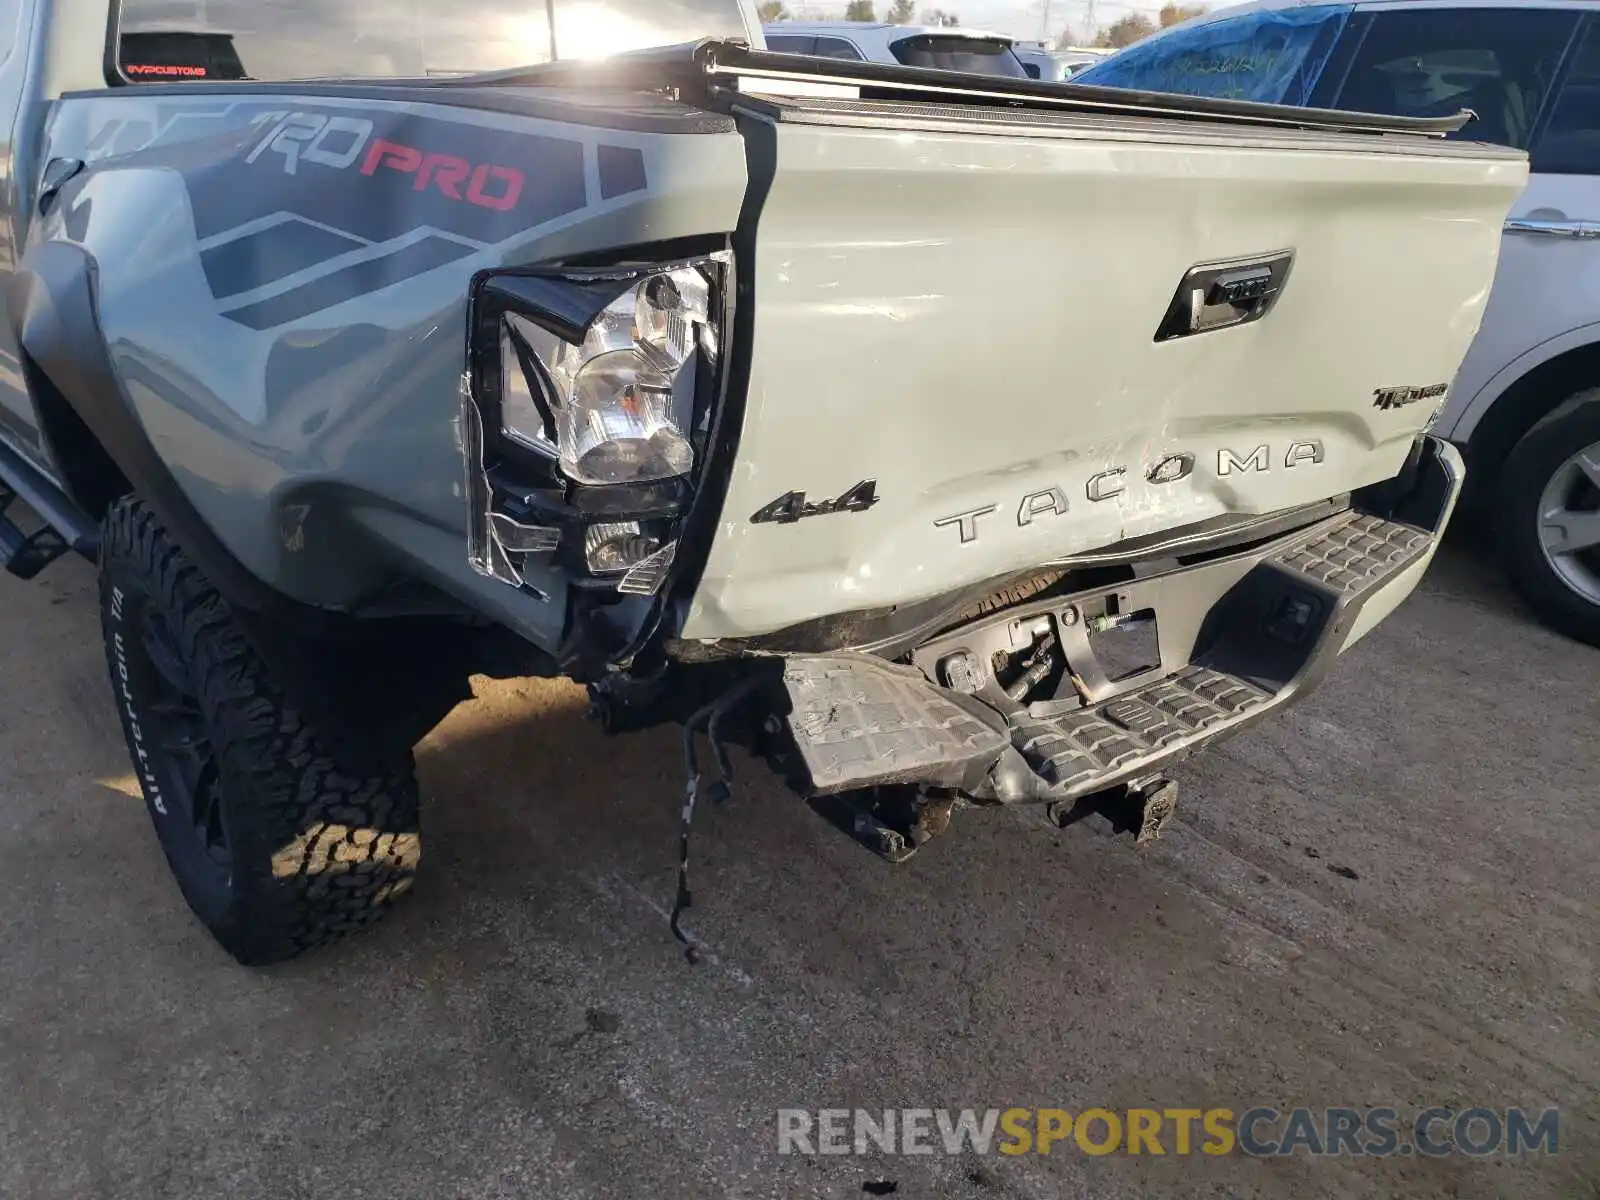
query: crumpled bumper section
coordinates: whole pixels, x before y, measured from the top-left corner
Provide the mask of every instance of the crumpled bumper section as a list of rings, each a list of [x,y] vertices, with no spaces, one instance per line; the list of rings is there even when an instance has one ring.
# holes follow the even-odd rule
[[[1315,686],[1340,654],[1385,617],[1415,588],[1440,539],[1464,479],[1460,455],[1446,443],[1425,437],[1407,491],[1382,502],[1387,512],[1364,511],[1360,502],[1344,513],[1225,558],[1185,567],[1121,586],[1122,602],[1154,614],[1163,628],[1162,665],[1128,681],[1036,703],[1008,705],[939,685],[934,661],[951,652],[987,653],[985,637],[999,625],[1065,614],[1063,625],[1092,609],[1100,592],[1061,596],[1011,609],[943,635],[905,667],[859,652],[790,657],[785,665],[789,731],[814,795],[888,784],[918,783],[960,790],[976,798],[1011,802],[1069,800],[1147,777],[1171,761],[1264,717]],[[1088,638],[1062,639],[1071,676],[1104,680]]]

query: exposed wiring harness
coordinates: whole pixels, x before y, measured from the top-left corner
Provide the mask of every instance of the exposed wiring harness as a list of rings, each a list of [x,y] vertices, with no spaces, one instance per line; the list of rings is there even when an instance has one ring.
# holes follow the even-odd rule
[[[761,677],[750,677],[732,686],[715,700],[699,709],[684,723],[683,746],[687,778],[679,828],[679,864],[676,896],[669,923],[672,934],[684,946],[686,959],[692,964],[700,962],[702,952],[681,927],[682,914],[692,906],[692,895],[689,883],[689,856],[693,821],[701,786],[700,766],[695,740],[698,731],[704,727],[720,776],[708,790],[708,798],[717,805],[726,802],[732,795],[732,768],[720,725],[735,706],[759,689],[763,682]]]

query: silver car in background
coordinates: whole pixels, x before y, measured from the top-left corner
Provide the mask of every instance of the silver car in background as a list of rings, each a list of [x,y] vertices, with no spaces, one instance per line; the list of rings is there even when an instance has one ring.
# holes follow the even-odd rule
[[[768,49],[775,52],[818,56],[853,61],[863,61],[1021,78],[1031,76],[1013,50],[1013,40],[1005,35],[958,27],[897,25],[884,23],[836,21],[812,22],[783,21],[768,24],[763,28]]]
[[[1072,74],[1073,66],[1065,56],[1047,48],[1044,43],[1017,43],[1011,48],[1031,78],[1054,82],[1064,81]]]
[[[1530,153],[1532,180],[1510,214],[1494,287],[1482,327],[1432,428],[1465,449],[1477,519],[1493,537],[1512,580],[1550,626],[1600,646],[1600,7],[1588,0],[1361,0],[1333,5],[1268,0],[1223,10],[1166,31],[1074,76],[1077,83],[1413,116],[1469,109],[1477,115],[1459,137],[1508,145]]]

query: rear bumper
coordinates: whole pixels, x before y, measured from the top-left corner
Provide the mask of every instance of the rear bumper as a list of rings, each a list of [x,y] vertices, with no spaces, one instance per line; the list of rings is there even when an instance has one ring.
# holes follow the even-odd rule
[[[1005,611],[932,640],[904,667],[862,653],[791,657],[784,665],[789,727],[807,788],[816,795],[901,782],[955,788],[977,798],[1008,802],[1069,800],[1143,778],[1168,763],[1271,714],[1319,684],[1336,660],[1411,594],[1430,562],[1465,480],[1460,452],[1446,442],[1426,436],[1401,478],[1357,497],[1351,510],[1238,553],[1096,591],[1060,596]],[[1042,618],[1053,626],[1074,680],[1044,702],[1011,703],[995,681],[968,693],[940,685],[952,655],[985,664],[1024,627],[1038,628]],[[1084,625],[1113,597],[1119,613],[1154,611],[1159,631],[1159,665],[1118,682],[1108,679]]]

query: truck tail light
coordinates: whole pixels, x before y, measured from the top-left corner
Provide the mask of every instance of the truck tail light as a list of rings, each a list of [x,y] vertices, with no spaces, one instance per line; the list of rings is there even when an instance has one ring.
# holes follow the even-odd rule
[[[657,265],[490,274],[480,278],[474,295],[469,370],[463,381],[462,434],[473,514],[468,558],[479,572],[523,587],[529,564],[557,566],[625,595],[654,595],[669,575],[680,525],[705,457],[727,302],[731,258],[725,251]]]

